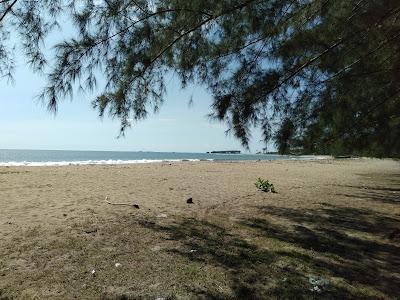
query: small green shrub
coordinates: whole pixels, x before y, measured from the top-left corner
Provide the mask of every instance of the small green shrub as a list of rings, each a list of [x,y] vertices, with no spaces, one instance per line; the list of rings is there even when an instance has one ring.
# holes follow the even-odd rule
[[[258,178],[255,184],[256,187],[262,191],[267,192],[276,193],[274,185],[267,180],[263,180],[262,178]]]

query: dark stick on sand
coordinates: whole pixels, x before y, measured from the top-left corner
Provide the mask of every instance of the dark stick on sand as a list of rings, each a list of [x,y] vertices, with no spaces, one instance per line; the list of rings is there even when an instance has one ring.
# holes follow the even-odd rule
[[[139,205],[135,204],[123,203],[113,203],[108,201],[108,197],[105,198],[107,199],[103,200],[108,204],[118,206],[128,206],[133,207],[139,209]]]

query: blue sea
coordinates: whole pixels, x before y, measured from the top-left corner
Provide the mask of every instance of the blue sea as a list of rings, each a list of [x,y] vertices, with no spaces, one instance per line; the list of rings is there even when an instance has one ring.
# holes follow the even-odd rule
[[[321,159],[327,157],[317,156],[297,156],[266,154],[259,155],[255,154],[220,154],[198,153],[158,152],[130,152],[108,151],[76,151],[54,150],[0,150],[0,166],[52,166],[75,165],[95,165],[102,164],[106,165],[163,162],[196,161],[238,161],[261,160],[292,160]]]

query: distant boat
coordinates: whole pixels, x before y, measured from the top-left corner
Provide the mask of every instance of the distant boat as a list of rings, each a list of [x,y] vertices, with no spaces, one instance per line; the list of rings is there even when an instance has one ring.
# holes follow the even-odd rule
[[[226,150],[224,151],[214,151],[208,152],[206,153],[217,154],[239,154],[242,152],[238,150]]]

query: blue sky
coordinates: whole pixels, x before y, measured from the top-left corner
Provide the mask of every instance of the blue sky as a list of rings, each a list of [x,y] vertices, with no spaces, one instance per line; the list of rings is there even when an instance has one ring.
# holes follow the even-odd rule
[[[44,85],[44,80],[27,68],[21,55],[17,55],[17,67],[14,76],[16,84],[10,84],[4,79],[0,79],[0,98],[1,102],[0,119],[0,149],[46,149],[69,150],[103,150],[126,151],[164,151],[187,152],[200,152],[229,149],[243,149],[238,140],[231,136],[225,136],[226,125],[222,123],[210,122],[206,116],[210,111],[211,97],[203,87],[191,87],[186,90],[181,90],[178,80],[173,75],[168,81],[166,101],[158,114],[152,115],[127,130],[125,137],[117,138],[119,131],[119,120],[111,120],[106,116],[102,121],[91,107],[90,103],[95,94],[75,94],[73,101],[68,99],[60,103],[59,110],[56,116],[49,113],[43,105],[34,99]],[[255,129],[250,146],[251,153],[263,149],[260,132]],[[194,103],[190,108],[187,101],[193,96]]]

